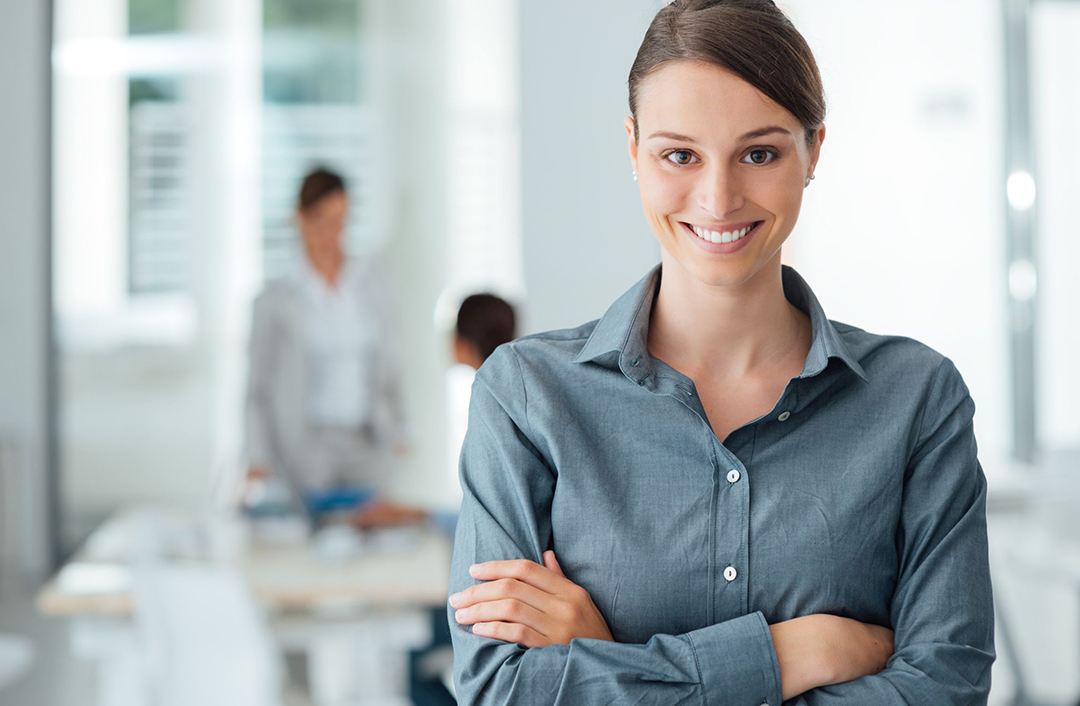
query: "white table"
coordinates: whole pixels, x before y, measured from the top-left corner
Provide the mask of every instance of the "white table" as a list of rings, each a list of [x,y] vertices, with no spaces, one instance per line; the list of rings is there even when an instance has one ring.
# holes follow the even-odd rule
[[[117,514],[93,533],[79,552],[40,590],[36,601],[42,613],[72,619],[72,650],[99,662],[99,706],[143,706],[147,701],[140,668],[140,647],[133,620],[132,577],[140,557],[179,562],[223,562],[238,569],[267,617],[281,650],[307,652],[311,693],[315,704],[407,703],[407,652],[430,642],[429,609],[445,605],[451,550],[451,541],[436,529],[425,526],[369,536],[366,546],[353,556],[330,561],[317,555],[310,542],[272,543],[250,540],[250,525],[236,522],[197,522],[189,513],[135,508]]]

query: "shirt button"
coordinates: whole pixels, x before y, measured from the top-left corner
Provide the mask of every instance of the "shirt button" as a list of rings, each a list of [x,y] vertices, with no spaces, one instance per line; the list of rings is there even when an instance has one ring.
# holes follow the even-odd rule
[[[778,421],[782,422],[787,420],[790,416],[790,413],[787,411],[783,411],[778,417]]]
[[[728,482],[733,484],[739,481],[741,475],[737,469],[731,469],[727,474],[727,478]]]
[[[734,581],[737,577],[737,572],[735,568],[729,565],[723,572],[724,578],[728,581]]]

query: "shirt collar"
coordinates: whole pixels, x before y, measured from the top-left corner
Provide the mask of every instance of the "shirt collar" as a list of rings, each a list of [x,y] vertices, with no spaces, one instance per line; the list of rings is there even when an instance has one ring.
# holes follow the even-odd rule
[[[619,368],[635,382],[640,382],[650,374],[652,365],[647,349],[648,327],[652,306],[659,288],[661,269],[659,264],[615,302],[598,322],[582,350],[574,360],[575,363],[593,361]],[[818,375],[827,365],[830,358],[838,358],[866,382],[867,375],[833,324],[828,318],[808,284],[791,266],[782,265],[782,278],[784,293],[787,300],[811,317],[812,343],[800,378]]]
[[[345,290],[352,277],[352,263],[347,259],[343,265],[335,286],[331,287],[323,277],[315,268],[306,254],[301,254],[295,273],[296,277],[304,291],[319,301],[323,300]]]

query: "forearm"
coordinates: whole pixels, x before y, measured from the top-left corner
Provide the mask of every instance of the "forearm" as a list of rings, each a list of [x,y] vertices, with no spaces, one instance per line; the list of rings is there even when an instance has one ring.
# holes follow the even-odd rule
[[[576,704],[599,703],[671,704],[691,703],[728,704],[780,704],[780,685],[769,629],[759,612],[682,635],[657,635],[644,644],[625,644],[589,639],[575,639],[569,644],[528,649],[478,637],[459,625],[454,628],[455,672],[458,699],[461,704]]]
[[[976,648],[956,645],[927,645],[920,649],[913,647],[911,652],[921,652],[917,657],[912,654],[896,655],[881,673],[847,682],[813,689],[785,702],[785,706],[862,706],[869,703],[878,706],[905,706],[916,703],[926,703],[938,706],[985,706],[988,700],[993,652]]]

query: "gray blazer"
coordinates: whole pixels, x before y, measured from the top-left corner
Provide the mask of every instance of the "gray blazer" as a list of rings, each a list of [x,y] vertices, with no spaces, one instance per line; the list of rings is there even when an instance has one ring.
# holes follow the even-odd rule
[[[312,364],[307,347],[304,294],[301,283],[294,278],[282,278],[268,284],[254,301],[250,347],[249,379],[246,406],[247,457],[250,463],[282,477],[295,487],[302,476],[312,431],[308,419]],[[377,323],[376,339],[381,342],[375,361],[367,370],[375,397],[371,405],[370,433],[375,444],[384,448],[405,437],[405,427],[399,374],[394,364],[395,352],[392,348],[390,298],[383,278],[379,276],[373,262],[352,259],[349,264],[356,276],[349,278],[361,298],[370,303]]]

